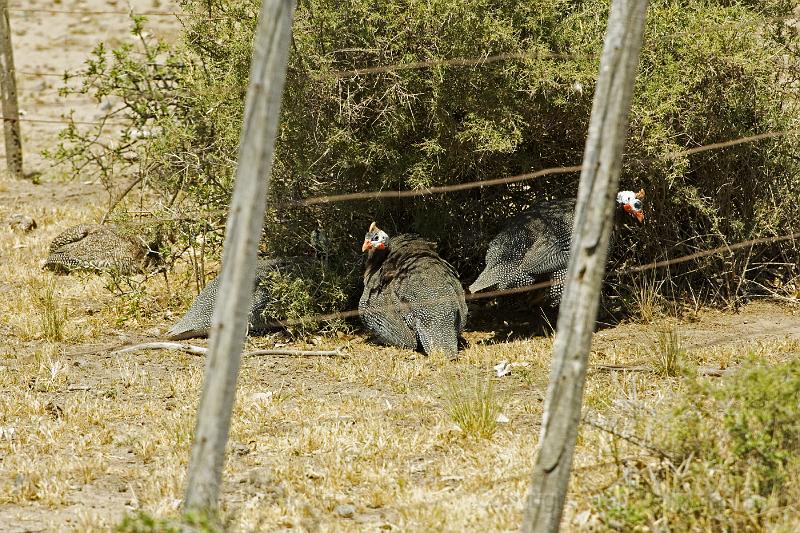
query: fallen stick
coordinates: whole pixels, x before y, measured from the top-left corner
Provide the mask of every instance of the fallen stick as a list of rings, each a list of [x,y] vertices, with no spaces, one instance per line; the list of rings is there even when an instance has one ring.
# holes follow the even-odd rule
[[[197,355],[203,355],[207,353],[207,348],[184,343],[168,342],[149,342],[135,345],[111,352],[111,356],[135,351],[146,350],[176,350]],[[303,350],[281,349],[271,349],[255,350],[243,353],[244,356],[281,355],[288,356],[311,357],[311,356],[334,357],[343,355],[342,349],[344,348],[340,347],[334,350]]]
[[[723,376],[736,370],[736,368],[732,367],[723,368],[703,367],[696,369],[700,375],[719,377]]]
[[[590,367],[591,369],[601,371],[606,371],[649,372],[656,372],[656,369],[647,365],[620,365],[598,364]],[[697,373],[704,376],[720,377],[732,372],[735,368],[729,368],[699,367],[697,369]]]
[[[342,349],[341,347],[334,350],[294,350],[272,349],[257,350],[246,352],[242,355],[245,356],[276,355],[298,356],[302,357],[317,356],[343,356]]]
[[[602,364],[598,364],[590,366],[591,369],[605,371],[621,371],[642,372],[646,372],[653,371],[653,368],[647,365],[624,365]]]
[[[148,342],[127,347],[116,351],[110,352],[111,355],[117,355],[130,352],[144,350],[176,350],[197,355],[202,355],[207,352],[207,348],[188,344],[169,342]]]

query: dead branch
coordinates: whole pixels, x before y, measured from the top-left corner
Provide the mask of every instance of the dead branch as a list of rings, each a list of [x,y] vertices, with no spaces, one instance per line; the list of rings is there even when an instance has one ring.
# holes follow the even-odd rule
[[[176,350],[196,355],[205,355],[208,349],[204,347],[183,343],[169,342],[149,342],[131,346],[111,352],[111,355],[117,355],[130,352],[144,350]],[[273,355],[307,357],[334,357],[343,356],[344,347],[339,347],[334,350],[304,350],[282,349],[264,349],[245,352],[242,356],[256,356]]]
[[[176,350],[197,355],[202,355],[207,352],[207,348],[188,344],[171,342],[148,342],[127,347],[111,352],[111,355],[117,355],[134,351],[149,350]]]
[[[298,356],[300,357],[319,356],[325,357],[326,356],[335,357],[344,355],[342,346],[333,350],[296,350],[274,349],[255,350],[243,353],[243,356],[247,357],[250,356],[273,355]]]
[[[103,216],[100,223],[105,224],[107,220],[111,213],[116,207],[137,185],[143,181],[145,177],[145,173],[141,173],[139,176],[134,179],[127,185],[125,189],[118,194],[111,203],[106,212]]]
[[[599,364],[591,366],[591,369],[601,371],[606,371],[610,372],[615,371],[638,372],[657,372],[654,368],[648,365],[621,365]],[[698,367],[696,372],[700,375],[707,376],[720,377],[732,372],[735,368]]]
[[[652,372],[653,368],[647,365],[624,365],[602,364],[597,364],[590,367],[595,370],[606,371],[617,371],[640,372]]]

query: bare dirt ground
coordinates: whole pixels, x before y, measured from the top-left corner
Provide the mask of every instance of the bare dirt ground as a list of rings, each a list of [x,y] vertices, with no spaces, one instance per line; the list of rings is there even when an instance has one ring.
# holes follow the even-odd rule
[[[225,478],[223,508],[231,530],[268,531],[295,528],[318,531],[504,531],[518,528],[538,433],[552,345],[550,336],[524,336],[510,342],[504,334],[487,329],[466,334],[470,344],[456,363],[422,356],[408,351],[376,347],[359,335],[309,338],[296,347],[321,348],[347,346],[345,358],[254,357],[243,362]],[[136,509],[164,517],[179,513],[204,358],[177,352],[110,353],[116,348],[159,335],[181,314],[193,295],[184,280],[152,278],[143,293],[114,294],[106,277],[90,275],[58,276],[39,270],[50,240],[67,226],[99,220],[108,197],[98,183],[65,179],[36,153],[55,144],[58,124],[23,123],[27,171],[42,171],[41,185],[10,180],[3,165],[0,194],[0,531],[106,531]],[[656,338],[665,330],[678,332],[689,362],[700,367],[731,368],[752,356],[771,363],[800,355],[800,315],[797,305],[759,302],[731,314],[705,309],[689,319],[660,318],[649,324],[627,323],[597,333],[591,362],[595,365],[654,365],[657,358]],[[77,68],[98,40],[124,42],[128,25],[124,16],[24,13],[13,8],[95,11],[126,11],[122,1],[11,1],[11,14],[21,105],[28,117],[57,119],[71,108],[81,120],[94,120],[97,110],[91,102],[58,97],[59,78],[24,74]],[[586,391],[586,408],[611,419],[622,401],[652,405],[681,390],[680,378],[595,370],[590,373]],[[614,481],[603,467],[613,441],[607,433],[586,427],[580,434],[575,462],[576,470],[565,521],[571,528],[592,527],[586,501]],[[467,390],[475,380],[491,380],[503,419],[491,438],[477,438],[455,424],[450,414],[457,397],[449,389]],[[66,315],[62,340],[47,339],[41,324],[48,308],[43,299],[52,288],[57,311]],[[12,230],[5,221],[14,212],[33,216],[39,227],[28,234]],[[152,17],[152,31],[174,34],[179,24],[171,17]],[[176,3],[156,0],[132,3],[137,10],[171,11]],[[277,336],[250,339],[250,347],[271,347],[285,339]],[[496,378],[492,367],[502,360],[511,361],[512,373]]]

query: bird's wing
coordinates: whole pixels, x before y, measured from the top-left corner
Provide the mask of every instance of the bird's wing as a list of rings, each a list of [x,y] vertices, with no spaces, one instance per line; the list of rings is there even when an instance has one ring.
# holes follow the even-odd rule
[[[55,237],[51,243],[49,249],[49,253],[57,252],[61,248],[72,243],[77,242],[85,238],[91,232],[91,226],[87,225],[78,225],[64,231]]]

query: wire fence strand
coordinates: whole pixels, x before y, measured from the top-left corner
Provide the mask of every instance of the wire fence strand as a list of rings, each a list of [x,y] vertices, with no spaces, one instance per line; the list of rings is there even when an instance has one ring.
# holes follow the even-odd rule
[[[81,74],[74,74],[67,71],[60,73],[52,72],[30,71],[20,71],[18,70],[14,73],[19,76],[34,77],[56,77],[60,78],[69,77],[75,77]]]
[[[395,191],[376,191],[312,197],[298,202],[300,205],[307,206],[329,203],[367,199],[393,199],[406,198],[434,194],[439,194],[472,189],[520,182],[550,175],[580,172],[581,164],[565,167],[555,167],[543,169],[535,172],[506,177],[487,180],[481,180],[452,185],[413,190]]]
[[[623,269],[616,273],[620,275],[647,271],[690,261],[701,258],[726,252],[731,252],[745,248],[766,244],[772,244],[780,242],[789,241],[800,240],[800,231],[782,236],[757,238],[733,244],[720,246],[712,249],[697,252],[672,259],[654,262],[643,265],[636,266]]]
[[[297,205],[308,206],[338,202],[371,199],[396,199],[446,193],[521,182],[552,175],[581,172],[581,165],[552,167],[529,173],[506,177],[487,180],[477,180],[451,185],[412,190],[392,191],[371,191],[315,196],[297,201]],[[671,152],[659,158],[652,158],[633,160],[642,163],[657,161],[660,159],[673,160],[703,152],[721,149],[733,146],[792,135],[800,134],[800,129],[793,129],[753,135],[725,141],[713,143],[688,149]]]
[[[446,66],[456,66],[460,67],[471,66],[481,66],[508,60],[541,59],[549,58],[560,59],[573,59],[597,57],[597,54],[569,54],[544,51],[536,51],[532,52],[521,52],[503,53],[473,58],[462,57],[447,59],[436,59],[371,67],[358,68],[354,69],[333,71],[332,75],[337,78],[344,78],[362,75],[439,67]]]
[[[572,165],[570,166],[550,167],[533,172],[499,178],[484,180],[476,180],[455,184],[411,190],[387,191],[370,191],[315,196],[287,203],[303,206],[310,206],[360,200],[399,199],[455,192],[480,188],[518,183],[553,175],[576,173],[581,171],[582,165]],[[762,133],[671,152],[658,158],[649,158],[632,160],[641,164],[661,160],[673,160],[705,152],[766,140],[800,134],[800,129],[778,131]],[[48,119],[20,117],[19,121],[24,122],[67,125],[72,124],[104,126],[132,126],[124,122],[86,121],[64,119]],[[12,117],[0,117],[4,121],[15,121]]]
[[[97,10],[79,10],[57,9],[33,8],[8,8],[9,13],[51,14],[63,14],[87,16],[110,15],[122,16],[126,17],[134,15],[139,16],[159,16],[178,17],[188,15],[200,16],[202,14],[195,14],[179,12],[165,12],[151,11],[137,12],[133,10],[127,11]]]
[[[610,275],[623,275],[653,270],[694,260],[699,258],[727,252],[732,253],[738,250],[757,246],[782,242],[800,240],[800,232],[794,232],[785,235],[752,239],[670,259],[631,267],[607,273]],[[266,323],[267,327],[282,328],[316,322],[323,322],[351,318],[359,316],[359,309],[311,315],[294,319],[278,320]],[[559,281],[548,280],[529,285],[518,287],[488,291],[464,295],[467,301],[490,299],[526,293],[547,288],[562,283]],[[420,300],[419,304],[433,304],[452,299],[431,298]],[[393,309],[392,305],[387,305],[385,309]]]
[[[87,125],[110,126],[116,126],[127,127],[132,125],[130,123],[122,122],[96,121],[85,121],[81,120],[59,119],[29,118],[22,116],[17,119],[9,117],[0,117],[0,120],[5,121],[16,121],[33,123],[54,124],[68,125],[71,124]]]
[[[721,142],[713,143],[689,149],[673,152],[665,156],[666,159],[675,159],[707,151],[721,149],[741,144],[755,142],[763,140],[776,138],[800,133],[800,129],[795,129],[791,130],[787,130],[764,133]]]

